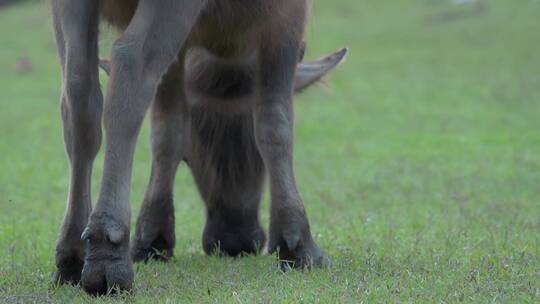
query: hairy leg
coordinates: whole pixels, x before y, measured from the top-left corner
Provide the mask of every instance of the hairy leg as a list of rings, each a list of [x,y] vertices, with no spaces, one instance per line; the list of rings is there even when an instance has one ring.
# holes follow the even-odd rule
[[[152,166],[150,179],[145,196],[137,221],[136,230],[131,249],[131,256],[135,262],[147,260],[151,258],[167,260],[172,256],[175,243],[175,227],[173,197],[173,185],[178,165],[184,155],[183,147],[185,114],[185,95],[183,83],[183,55],[178,62],[172,65],[160,85],[151,108],[152,131],[151,135],[152,151]]]
[[[76,283],[80,280],[83,264],[85,243],[81,240],[81,234],[87,223],[91,210],[91,178],[93,161],[100,147],[101,139],[101,120],[103,99],[99,84],[98,73],[98,11],[95,1],[85,0],[78,1],[54,0],[53,7],[54,28],[62,67],[62,85],[61,107],[65,146],[70,165],[70,180],[66,214],[61,229],[56,249],[56,262],[57,270],[53,276],[54,282],[67,283]]]
[[[216,112],[202,108],[192,108],[190,112],[191,121],[188,163],[192,171],[202,197],[207,207],[207,217],[203,237],[203,249],[208,254],[220,253],[232,256],[257,253],[264,247],[266,237],[259,221],[259,208],[264,178],[264,166],[256,147],[253,135],[253,124],[251,115],[247,113],[233,115]]]
[[[128,290],[132,288],[133,278],[132,262],[129,251],[130,211],[129,200],[133,158],[137,137],[145,114],[156,92],[159,81],[174,61],[185,42],[206,1],[174,0],[140,0],[134,17],[128,27],[113,47],[111,76],[106,99],[104,115],[104,125],[106,133],[105,160],[100,196],[82,238],[88,241],[84,267],[82,273],[82,286],[88,293],[104,293],[113,288]]]
[[[271,189],[271,213],[269,247],[270,252],[278,252],[282,266],[292,266],[298,268],[302,268],[325,264],[328,260],[323,253],[312,239],[308,219],[296,184],[293,166],[293,107],[292,102],[294,73],[299,54],[301,40],[304,23],[305,11],[302,1],[291,2],[283,19],[274,21],[273,26],[268,26],[263,35],[260,53],[260,97],[254,110],[255,124],[255,135],[258,147],[268,171]]]

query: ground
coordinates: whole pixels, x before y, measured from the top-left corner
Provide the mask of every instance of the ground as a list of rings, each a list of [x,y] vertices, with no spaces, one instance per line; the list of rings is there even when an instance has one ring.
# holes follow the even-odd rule
[[[348,61],[323,84],[300,96],[296,108],[296,170],[315,238],[334,260],[334,268],[304,272],[279,273],[274,255],[239,259],[206,257],[202,251],[203,206],[185,165],[180,168],[176,183],[177,248],[172,262],[137,265],[135,290],[131,295],[93,299],[74,286],[53,287],[49,278],[54,269],[54,245],[65,207],[68,173],[62,141],[59,109],[60,79],[47,2],[33,1],[0,9],[0,302],[78,302],[115,303],[119,301],[142,303],[396,303],[540,303],[540,41],[540,1],[480,1],[420,0],[410,1],[314,0],[307,36],[310,58],[343,46],[351,47]],[[139,138],[132,190],[133,219],[139,207],[149,174],[148,124]],[[96,162],[93,193],[97,193],[102,169],[102,153]],[[262,210],[263,221],[268,224],[268,202]],[[103,43],[108,46],[113,35],[108,34]]]

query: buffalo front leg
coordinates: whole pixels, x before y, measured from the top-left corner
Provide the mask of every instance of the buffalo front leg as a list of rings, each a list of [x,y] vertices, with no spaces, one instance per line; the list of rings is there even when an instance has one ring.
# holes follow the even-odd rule
[[[292,101],[295,70],[299,52],[303,22],[304,8],[299,5],[302,1],[297,1],[288,9],[289,19],[285,13],[285,20],[278,20],[273,27],[268,27],[267,32],[263,38],[260,53],[260,97],[254,111],[256,141],[269,175],[271,194],[271,209],[269,239],[269,252],[278,252],[281,267],[308,268],[312,266],[322,266],[328,263],[328,259],[313,240],[305,208],[297,188],[293,167],[293,106]]]
[[[152,164],[151,175],[142,206],[137,219],[136,230],[131,249],[131,256],[135,262],[149,260],[147,259],[167,260],[172,257],[175,243],[175,225],[173,198],[173,185],[178,165],[184,154],[183,147],[184,131],[185,95],[183,83],[183,56],[180,56],[179,61],[171,66],[159,87],[151,108],[151,126]]]
[[[145,114],[156,92],[159,81],[176,58],[203,6],[206,1],[176,0],[140,0],[135,15],[127,29],[115,43],[112,52],[112,68],[105,105],[104,124],[106,134],[105,159],[100,195],[82,238],[87,241],[87,248],[82,276],[82,286],[88,293],[101,294],[113,289],[126,290],[132,289],[133,277],[132,259],[129,254],[130,208],[129,200],[133,158],[136,141]]]
[[[63,124],[65,147],[69,159],[70,171],[69,192],[67,202],[67,208],[56,248],[56,262],[57,270],[53,276],[54,283],[79,283],[83,266],[85,243],[79,238],[87,223],[91,210],[91,177],[93,161],[99,149],[101,141],[101,131],[102,95],[100,89],[98,75],[98,48],[97,44],[98,28],[98,16],[95,1],[77,1],[55,0],[53,6],[54,27],[62,68],[62,85],[61,108]]]

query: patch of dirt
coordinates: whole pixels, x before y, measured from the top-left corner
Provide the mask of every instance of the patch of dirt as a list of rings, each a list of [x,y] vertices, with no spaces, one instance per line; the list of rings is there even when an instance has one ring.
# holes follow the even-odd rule
[[[431,26],[436,25],[454,22],[466,19],[478,18],[484,15],[488,10],[487,4],[483,2],[470,0],[454,0],[455,7],[431,16],[426,17],[425,22],[426,24]]]
[[[18,59],[15,65],[15,72],[18,74],[26,74],[32,72],[33,68],[33,65],[30,59],[25,57],[23,57]]]

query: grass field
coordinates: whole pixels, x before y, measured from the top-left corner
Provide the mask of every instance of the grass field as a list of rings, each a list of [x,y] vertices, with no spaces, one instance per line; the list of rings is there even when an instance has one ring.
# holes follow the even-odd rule
[[[280,274],[274,256],[250,257],[238,260],[203,256],[200,239],[204,222],[203,205],[185,165],[180,168],[176,183],[177,248],[172,262],[137,265],[134,294],[96,300],[84,294],[78,287],[51,287],[50,275],[54,269],[54,247],[65,205],[67,186],[67,163],[62,142],[59,109],[59,70],[46,1],[32,2],[0,10],[0,303],[46,302],[234,303],[539,303],[540,295],[540,1],[479,0],[462,6],[448,0],[381,1],[359,0],[314,0],[312,19],[307,31],[310,58],[346,45],[352,50],[347,62],[323,85],[300,96],[296,108],[296,171],[316,239],[335,261],[333,269]],[[149,175],[148,124],[144,127],[137,150],[132,191],[133,215],[137,213]],[[97,193],[102,169],[102,153],[96,162],[93,193]],[[268,223],[267,201],[262,211],[264,222]],[[104,43],[109,46],[111,35],[106,36]]]

